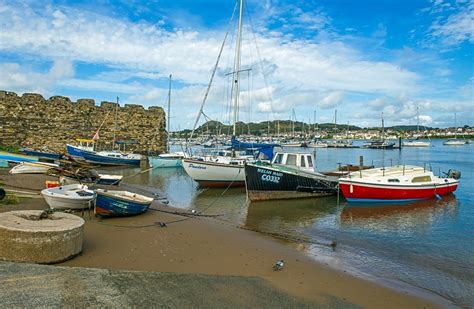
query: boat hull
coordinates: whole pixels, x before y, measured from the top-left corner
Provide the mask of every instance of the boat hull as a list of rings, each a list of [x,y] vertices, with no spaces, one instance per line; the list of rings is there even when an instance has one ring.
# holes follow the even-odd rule
[[[83,153],[86,152],[86,151],[74,146],[67,144],[66,147],[68,154],[74,157],[83,158]]]
[[[110,196],[105,193],[100,192],[96,191],[95,211],[95,215],[99,217],[108,217],[131,216],[138,215],[143,213],[147,211],[152,201],[146,203],[142,203],[119,198]]]
[[[112,157],[102,156],[95,153],[90,152],[82,151],[82,156],[87,162],[95,164],[104,165],[115,165],[119,166],[123,165],[140,166],[140,164],[141,160],[137,159],[131,159]]]
[[[89,209],[91,205],[91,201],[93,200],[95,195],[85,187],[80,185],[71,185],[67,186],[53,188],[45,189],[41,191],[42,195],[51,209]],[[66,194],[68,189],[76,189],[76,191],[81,191],[87,192],[87,196],[79,196],[72,194],[70,195]],[[65,194],[58,194],[57,192],[61,188],[65,189]]]
[[[51,164],[40,162],[23,162],[13,167],[9,172],[11,174],[46,174],[49,169],[58,167],[59,166],[55,164]]]
[[[44,158],[52,160],[58,160],[62,156],[61,154],[53,153],[47,153],[38,151],[30,150],[23,150],[23,153],[30,156],[35,156],[40,158]]]
[[[2,151],[0,151],[0,160],[2,160],[15,163],[28,162],[38,162],[39,158],[37,157],[30,156],[19,154]]]
[[[402,202],[408,202],[433,198],[454,192],[457,188],[459,182],[451,182],[444,184],[430,184],[414,186],[395,186],[387,185],[365,184],[356,183],[345,180],[340,180],[339,187],[345,198],[350,202]]]
[[[428,147],[432,144],[429,142],[419,142],[421,141],[416,142],[412,142],[408,141],[403,143],[403,147]]]
[[[182,167],[182,159],[171,159],[155,157],[149,157],[149,164],[154,168],[171,168]]]
[[[245,183],[248,197],[250,201],[274,200],[283,199],[308,198],[327,196],[332,195],[337,193],[337,182],[336,178],[330,177],[318,176],[318,174],[304,173],[298,173],[298,171],[288,171],[284,169],[275,168],[270,165],[250,164],[245,164]]]
[[[218,163],[188,159],[183,159],[183,167],[188,175],[194,180],[199,183],[200,186],[205,187],[241,187],[245,185],[245,174],[243,165],[237,165]]]

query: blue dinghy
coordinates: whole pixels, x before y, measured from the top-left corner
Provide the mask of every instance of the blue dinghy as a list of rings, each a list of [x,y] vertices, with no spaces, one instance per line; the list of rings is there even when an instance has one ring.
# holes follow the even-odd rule
[[[94,212],[97,217],[107,217],[130,216],[141,214],[148,210],[149,206],[153,202],[153,198],[152,198],[126,191],[120,191],[110,190],[99,189],[95,190],[96,194],[95,208]]]

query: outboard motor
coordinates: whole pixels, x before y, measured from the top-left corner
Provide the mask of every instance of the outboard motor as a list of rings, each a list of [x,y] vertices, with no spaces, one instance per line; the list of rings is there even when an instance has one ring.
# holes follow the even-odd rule
[[[450,169],[447,174],[447,176],[448,178],[459,179],[461,178],[461,173],[460,171],[452,170]]]

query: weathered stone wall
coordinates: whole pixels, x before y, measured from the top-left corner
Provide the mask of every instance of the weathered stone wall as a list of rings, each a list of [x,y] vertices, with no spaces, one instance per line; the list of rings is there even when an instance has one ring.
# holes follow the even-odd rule
[[[95,133],[105,119],[99,133],[100,138],[97,144],[98,149],[111,149],[114,129],[116,125],[116,140],[132,140],[138,143],[134,145],[129,145],[125,148],[134,152],[147,153],[157,153],[164,152],[166,148],[165,113],[161,107],[149,107],[147,111],[142,106],[127,104],[123,107],[116,109],[117,103],[102,101],[100,106],[96,106],[93,99],[80,99],[73,103],[68,97],[54,96],[46,100],[42,95],[33,93],[26,93],[20,96],[12,92],[0,91],[0,145],[7,146],[41,148],[45,146],[50,149],[59,152],[64,152],[66,143],[75,144],[75,138],[92,138]]]

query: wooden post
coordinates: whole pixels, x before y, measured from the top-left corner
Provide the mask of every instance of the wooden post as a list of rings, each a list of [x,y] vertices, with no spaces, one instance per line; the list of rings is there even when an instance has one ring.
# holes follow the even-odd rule
[[[359,172],[361,179],[362,177],[363,161],[363,156],[360,156],[359,159]]]

